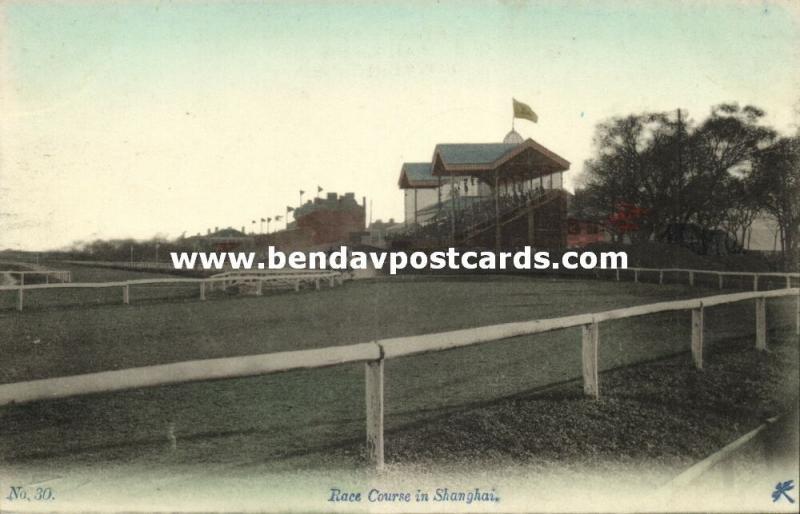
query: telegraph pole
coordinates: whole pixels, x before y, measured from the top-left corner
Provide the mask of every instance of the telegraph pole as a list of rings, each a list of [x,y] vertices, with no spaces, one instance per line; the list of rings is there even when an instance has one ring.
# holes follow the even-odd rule
[[[678,130],[677,139],[677,163],[678,167],[677,176],[677,188],[675,192],[674,219],[673,221],[677,221],[681,211],[681,191],[683,183],[682,158],[682,116],[681,109],[677,108],[677,115]],[[681,235],[681,240],[683,237],[682,233],[684,228],[680,227]]]

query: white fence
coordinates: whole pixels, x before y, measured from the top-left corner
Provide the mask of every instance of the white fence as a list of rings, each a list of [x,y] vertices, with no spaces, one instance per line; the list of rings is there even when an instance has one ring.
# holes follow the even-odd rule
[[[60,282],[71,282],[71,271],[55,270],[28,270],[24,271],[10,270],[0,270],[0,275],[6,274],[12,277],[16,276],[19,277],[19,284],[24,285],[26,276],[45,276],[45,283],[50,283],[51,278]]]
[[[188,382],[245,377],[301,369],[318,368],[355,363],[365,363],[367,449],[370,460],[379,469],[384,466],[384,360],[451,349],[574,327],[582,327],[582,374],[585,394],[596,399],[600,393],[598,361],[601,322],[663,312],[692,310],[690,345],[694,367],[703,368],[704,310],[714,306],[750,300],[755,302],[756,324],[755,348],[765,350],[767,346],[766,299],[796,296],[796,332],[800,336],[800,287],[759,292],[747,292],[649,304],[614,310],[548,319],[509,323],[432,334],[385,339],[367,343],[318,349],[226,358],[199,360],[31,381],[0,385],[0,406],[66,397]]]
[[[82,283],[76,282],[62,283],[28,284],[21,283],[17,285],[0,286],[0,291],[17,291],[17,311],[23,311],[25,292],[33,290],[76,289],[121,288],[122,294],[122,303],[130,304],[131,299],[130,290],[132,286],[160,285],[169,284],[199,284],[199,300],[206,300],[206,289],[212,290],[217,284],[223,289],[233,285],[245,284],[254,288],[256,295],[261,295],[264,287],[282,288],[293,289],[298,292],[302,284],[312,284],[319,291],[321,282],[326,281],[331,288],[343,282],[343,275],[338,272],[301,272],[285,273],[233,272],[207,278],[160,278],[107,282],[90,282]]]
[[[658,278],[659,284],[663,284],[665,273],[685,274],[688,283],[691,287],[695,285],[695,277],[702,275],[717,276],[718,289],[723,289],[725,277],[746,277],[752,280],[753,291],[759,291],[759,277],[777,277],[785,279],[785,288],[792,288],[792,279],[800,279],[800,273],[762,272],[753,272],[721,271],[677,268],[644,268],[632,267],[624,270],[616,269],[615,274],[616,280],[619,281],[621,277],[621,273],[632,272],[633,276],[634,282],[638,282],[641,274],[649,274],[658,273]]]

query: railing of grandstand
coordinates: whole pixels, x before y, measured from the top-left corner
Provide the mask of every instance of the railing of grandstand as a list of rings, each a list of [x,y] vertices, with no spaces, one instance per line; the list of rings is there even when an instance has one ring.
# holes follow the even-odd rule
[[[456,196],[455,198],[443,201],[439,207],[432,206],[427,209],[435,209],[436,214],[425,224],[412,227],[407,231],[397,235],[401,237],[414,237],[435,239],[440,238],[449,238],[454,228],[458,239],[462,239],[471,233],[486,226],[493,226],[497,217],[494,196],[473,197],[467,196]],[[533,207],[556,194],[553,189],[535,189],[529,191],[512,194],[501,194],[498,199],[500,219],[506,218],[510,214],[523,208]],[[454,219],[452,210],[457,211]]]
[[[691,337],[689,342],[694,368],[703,369],[704,313],[706,309],[720,305],[751,300],[755,302],[755,348],[761,352],[767,349],[766,300],[794,296],[796,300],[796,333],[800,336],[800,287],[767,291],[739,293],[649,304],[601,312],[538,320],[509,323],[430,334],[378,340],[373,342],[317,349],[215,359],[199,360],[22,382],[0,385],[0,406],[75,396],[181,383],[253,376],[302,369],[322,368],[338,365],[360,363],[365,365],[366,443],[370,462],[379,469],[384,466],[384,364],[385,360],[488,343],[581,326],[582,366],[583,389],[586,395],[596,399],[600,396],[599,363],[600,323],[664,312],[691,310]]]
[[[325,280],[331,288],[338,284],[342,285],[344,278],[343,274],[337,271],[272,273],[256,271],[251,272],[230,272],[207,278],[155,278],[108,282],[90,282],[82,283],[78,282],[35,284],[27,284],[21,283],[17,285],[0,286],[0,291],[17,291],[17,302],[16,309],[21,312],[24,307],[25,292],[30,290],[73,289],[122,288],[122,304],[131,304],[131,286],[199,284],[199,300],[206,300],[206,292],[219,286],[224,290],[228,287],[239,284],[251,284],[255,289],[255,293],[258,297],[263,294],[263,287],[268,286],[279,287],[299,291],[302,284],[313,284],[318,291]]]

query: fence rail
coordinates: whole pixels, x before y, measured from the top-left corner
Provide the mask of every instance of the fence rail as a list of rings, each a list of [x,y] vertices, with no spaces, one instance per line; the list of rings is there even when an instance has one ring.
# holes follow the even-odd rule
[[[686,274],[688,285],[695,286],[695,277],[699,275],[709,275],[716,276],[718,280],[718,288],[723,290],[725,277],[751,277],[754,291],[759,291],[759,281],[760,277],[779,277],[785,279],[785,287],[788,288],[792,287],[792,280],[796,279],[800,280],[800,273],[768,272],[756,272],[722,271],[679,268],[648,268],[630,267],[623,270],[617,269],[615,275],[617,281],[621,280],[621,271],[633,272],[634,282],[639,282],[640,273],[658,273],[659,279],[659,284],[663,284],[665,273],[673,273]]]
[[[13,277],[15,275],[19,276],[20,284],[24,285],[26,276],[44,276],[46,283],[49,283],[51,277],[62,282],[71,282],[71,272],[62,270],[26,270],[22,271],[18,270],[0,270],[0,275],[6,274]]]
[[[207,288],[211,290],[217,283],[224,289],[230,286],[240,284],[249,284],[254,286],[256,295],[262,295],[264,285],[277,285],[298,291],[302,284],[313,284],[318,291],[322,280],[327,281],[330,287],[343,283],[344,278],[340,272],[314,272],[285,274],[267,274],[255,272],[242,272],[233,274],[228,273],[208,278],[154,278],[107,282],[78,282],[35,284],[27,284],[21,283],[17,285],[0,286],[0,291],[17,291],[17,311],[23,311],[25,291],[35,290],[68,289],[91,289],[120,287],[122,291],[122,303],[130,304],[130,286],[174,284],[199,284],[199,300],[205,300]]]
[[[320,368],[344,364],[365,363],[365,393],[367,448],[370,460],[379,469],[383,467],[384,363],[388,359],[451,349],[574,327],[581,327],[583,392],[589,397],[599,398],[599,359],[600,322],[648,315],[661,312],[690,310],[692,314],[690,345],[694,366],[701,370],[703,366],[703,310],[713,306],[751,300],[755,300],[756,318],[756,349],[766,351],[766,299],[796,296],[796,333],[800,336],[800,287],[759,292],[748,292],[656,303],[606,311],[555,318],[502,324],[430,334],[386,339],[352,345],[228,358],[199,360],[22,382],[0,385],[0,406],[82,395],[189,382],[228,379],[303,369]]]

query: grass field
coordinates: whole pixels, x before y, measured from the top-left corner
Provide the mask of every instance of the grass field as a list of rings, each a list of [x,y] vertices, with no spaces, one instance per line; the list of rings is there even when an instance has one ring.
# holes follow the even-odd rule
[[[403,278],[355,282],[331,290],[278,293],[260,297],[228,297],[199,302],[196,298],[142,301],[128,306],[102,301],[92,305],[70,305],[64,298],[21,312],[0,311],[0,383],[193,359],[262,353],[357,343],[383,337],[427,333],[511,321],[544,318],[717,293],[716,289],[527,277]],[[364,436],[363,367],[354,365],[244,379],[174,386],[0,408],[0,457],[8,464],[41,464],[52,468],[113,462],[150,466],[213,465],[285,467],[351,466],[360,462]],[[387,460],[407,461],[423,455],[437,456],[442,445],[436,428],[442,419],[504,398],[530,394],[546,386],[580,377],[580,331],[572,329],[440,353],[386,362]],[[603,370],[656,359],[688,350],[690,313],[671,313],[601,324],[600,362]],[[744,349],[755,324],[752,302],[707,310],[706,323],[709,366],[713,369],[716,354],[733,340]],[[792,326],[793,302],[770,301],[768,311],[769,326]],[[95,280],[116,280],[142,273],[75,268],[74,280],[84,280],[78,273],[93,274]],[[412,435],[413,445],[401,443],[411,430],[430,435],[431,447]],[[178,448],[170,452],[166,433],[172,425]],[[613,412],[580,413],[613,419]],[[688,356],[680,356],[680,367],[690,369]],[[580,394],[562,404],[571,410]],[[788,337],[785,331],[770,334],[781,341]]]

